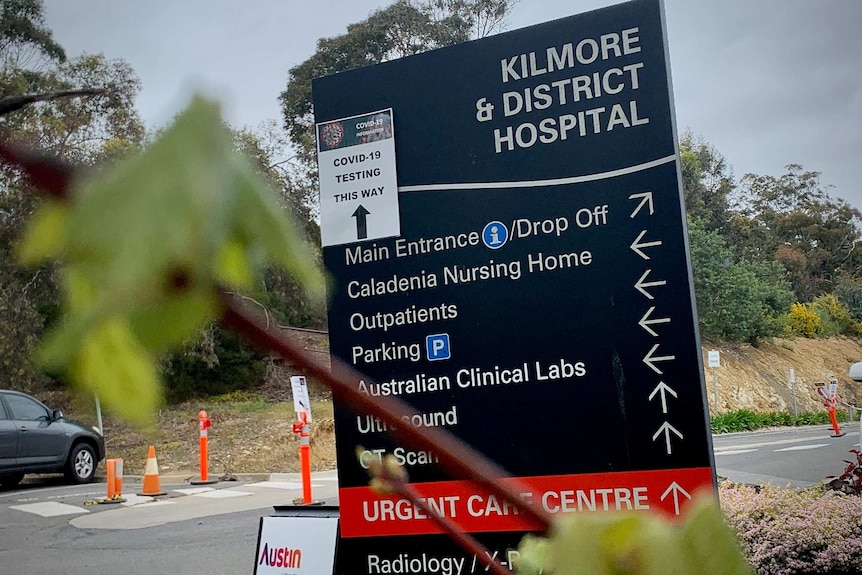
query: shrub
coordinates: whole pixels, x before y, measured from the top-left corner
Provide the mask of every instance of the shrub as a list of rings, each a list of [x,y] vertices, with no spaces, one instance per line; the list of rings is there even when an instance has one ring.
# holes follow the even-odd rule
[[[855,573],[862,570],[862,499],[814,489],[799,491],[766,486],[754,487],[725,483],[720,487],[720,498],[726,521],[736,533],[744,554],[759,575],[785,575],[823,573]]]
[[[724,433],[748,431],[770,427],[815,425],[830,424],[828,413],[824,407],[824,410],[815,412],[803,412],[796,416],[783,412],[765,412],[759,413],[743,409],[719,414],[711,417],[711,428],[713,433]],[[847,422],[847,413],[839,409],[836,414],[839,422]]]
[[[860,324],[855,320],[850,312],[838,299],[834,294],[824,294],[814,299],[810,306],[811,311],[815,312],[820,319],[820,328],[817,333],[822,336],[840,335],[857,336],[860,332]]]
[[[817,335],[820,329],[820,316],[807,305],[800,303],[795,303],[791,305],[791,309],[787,319],[787,328],[791,335],[813,338]]]

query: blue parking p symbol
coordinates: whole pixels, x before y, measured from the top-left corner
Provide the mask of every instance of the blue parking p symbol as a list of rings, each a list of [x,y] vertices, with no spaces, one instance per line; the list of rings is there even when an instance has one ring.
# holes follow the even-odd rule
[[[436,334],[426,336],[426,343],[427,357],[429,361],[433,361],[449,359],[451,354],[449,339],[448,334]]]

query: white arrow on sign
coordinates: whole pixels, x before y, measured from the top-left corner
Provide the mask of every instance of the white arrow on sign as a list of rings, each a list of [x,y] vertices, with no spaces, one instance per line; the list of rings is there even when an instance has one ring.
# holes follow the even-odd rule
[[[629,217],[633,219],[642,208],[646,205],[648,206],[649,215],[654,215],[653,195],[651,191],[646,191],[648,192],[636,193],[631,195],[627,198],[631,200],[642,198],[641,200]]]
[[[662,425],[652,437],[654,442],[663,432],[665,434],[666,446],[667,453],[669,456],[672,452],[671,441],[671,432],[677,436],[682,440],[684,435],[666,421]]]
[[[653,355],[659,347],[659,344],[655,344],[648,352],[644,358],[643,357],[643,362],[648,366],[655,372],[660,375],[664,374],[653,362],[675,360],[675,355],[661,356],[655,356]]]
[[[653,324],[666,323],[670,323],[670,318],[662,318],[650,319],[650,314],[655,310],[655,306],[651,306],[647,311],[638,323],[642,328],[655,337],[658,337],[658,333],[656,332],[649,326]]]
[[[678,393],[666,384],[661,381],[659,383],[649,396],[648,399],[650,401],[657,395],[655,394],[660,394],[662,406],[662,412],[667,415],[667,405],[666,394],[669,393],[675,398],[678,398]]]
[[[674,510],[676,515],[680,515],[679,498],[680,494],[690,500],[691,500],[691,495],[678,484],[674,481],[661,496],[659,500],[664,501],[667,497],[667,496],[673,494]]]
[[[646,288],[661,286],[666,285],[666,280],[660,280],[649,282],[645,281],[647,277],[651,272],[651,269],[647,269],[644,273],[639,279],[636,283],[634,287],[640,291],[644,296],[653,301],[654,296],[645,289]]]
[[[641,250],[641,248],[654,247],[662,245],[662,241],[658,240],[647,242],[640,243],[645,234],[646,234],[647,230],[643,230],[638,236],[635,240],[629,247],[644,259],[649,261],[650,257]]]

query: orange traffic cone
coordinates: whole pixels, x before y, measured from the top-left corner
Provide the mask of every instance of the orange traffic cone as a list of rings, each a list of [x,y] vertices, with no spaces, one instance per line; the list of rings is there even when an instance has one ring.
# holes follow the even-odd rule
[[[142,491],[140,495],[145,496],[162,496],[167,494],[161,490],[158,468],[154,446],[149,446],[148,454],[143,481]]]

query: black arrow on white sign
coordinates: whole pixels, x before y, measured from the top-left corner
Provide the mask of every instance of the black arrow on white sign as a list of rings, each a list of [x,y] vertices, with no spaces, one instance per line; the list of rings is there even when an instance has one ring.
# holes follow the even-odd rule
[[[356,218],[357,235],[357,239],[367,239],[367,231],[366,216],[370,214],[370,213],[364,206],[360,204],[353,213],[352,217]]]

